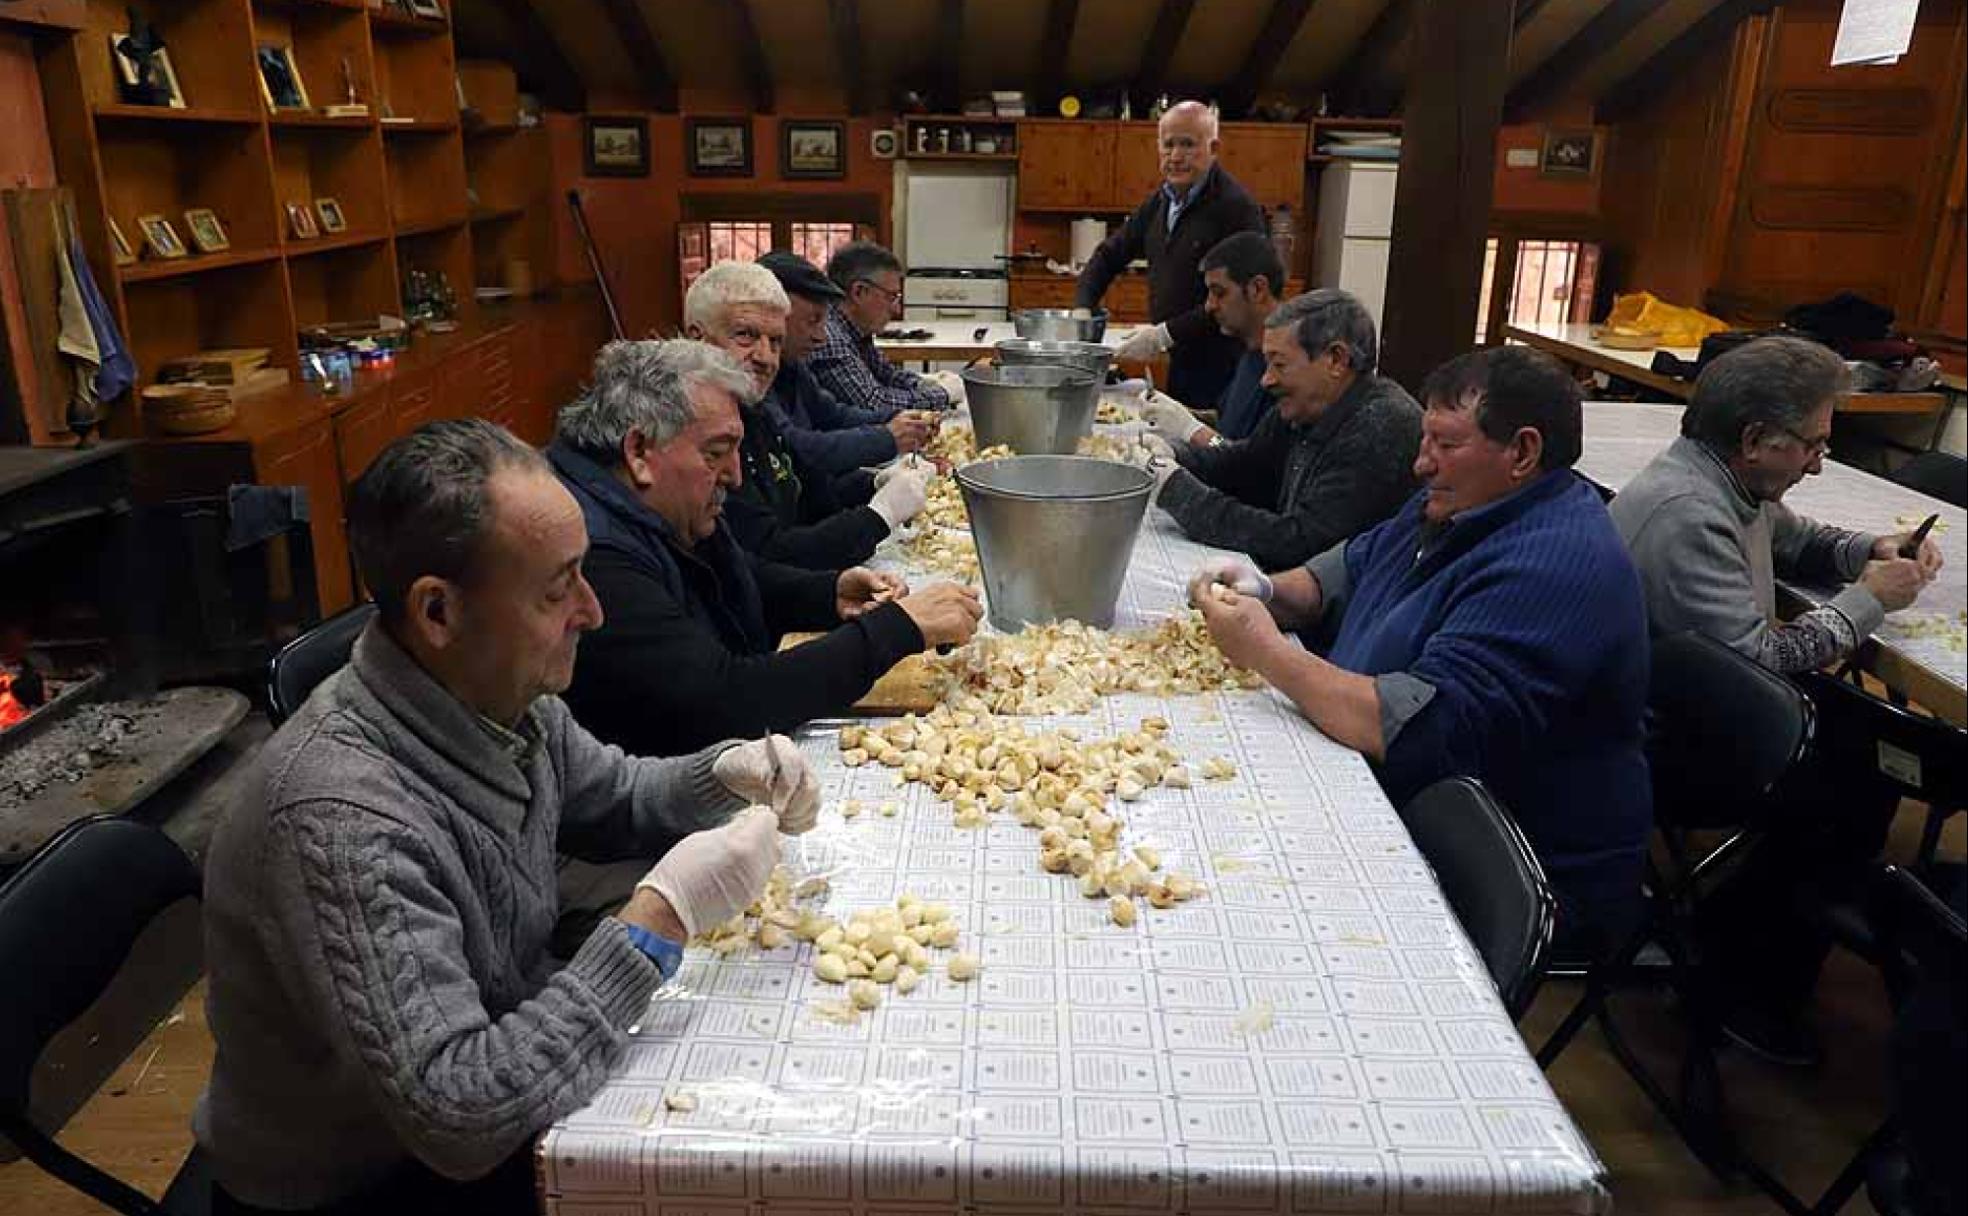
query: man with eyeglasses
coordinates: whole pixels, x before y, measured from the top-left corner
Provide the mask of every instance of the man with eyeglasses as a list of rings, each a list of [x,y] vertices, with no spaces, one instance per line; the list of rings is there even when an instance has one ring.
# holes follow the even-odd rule
[[[873,242],[855,241],[838,249],[829,261],[825,271],[845,296],[829,304],[823,336],[808,358],[809,367],[823,388],[850,405],[879,411],[946,410],[965,399],[962,381],[956,374],[944,371],[921,375],[894,364],[877,350],[873,340],[890,322],[902,318],[902,265],[891,251]]]
[[[1805,477],[1819,473],[1829,449],[1834,404],[1849,390],[1849,371],[1837,355],[1817,342],[1769,336],[1715,359],[1698,378],[1677,439],[1616,495],[1609,510],[1640,571],[1652,634],[1658,637],[1688,631],[1707,634],[1777,673],[1822,669],[1851,653],[1890,613],[1910,606],[1941,566],[1940,550],[1927,538],[1912,559],[1898,556],[1911,535],[1876,536],[1819,523],[1786,509],[1780,499]],[[1704,951],[1725,991],[1724,1027],[1734,1040],[1772,1061],[1803,1065],[1823,1056],[1806,1012],[1830,939],[1817,922],[1797,910],[1854,890],[1882,846],[1899,799],[1863,775],[1831,767],[1787,785],[1785,805],[1766,840],[1702,908]],[[1842,587],[1823,605],[1784,622],[1776,616],[1775,580]]]

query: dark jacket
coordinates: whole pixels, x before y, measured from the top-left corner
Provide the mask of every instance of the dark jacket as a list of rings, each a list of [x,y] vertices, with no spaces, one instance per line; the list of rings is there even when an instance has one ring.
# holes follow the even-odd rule
[[[1114,278],[1124,271],[1131,260],[1147,257],[1151,321],[1167,324],[1173,344],[1167,392],[1183,402],[1208,403],[1219,399],[1244,348],[1239,340],[1224,334],[1204,309],[1206,293],[1198,263],[1219,242],[1237,232],[1266,230],[1262,209],[1220,163],[1213,165],[1196,199],[1181,210],[1172,234],[1167,227],[1168,200],[1160,185],[1134,212],[1120,232],[1105,240],[1088,260],[1077,284],[1076,304],[1096,308]]]
[[[584,513],[590,544],[583,570],[601,602],[605,623],[580,641],[573,683],[564,698],[581,724],[601,739],[640,755],[680,755],[721,739],[791,730],[813,718],[842,713],[898,660],[925,648],[921,633],[899,604],[888,603],[844,624],[835,613],[835,573],[804,571],[758,559],[741,548],[725,526],[691,549],[680,545],[671,527],[600,465],[557,443],[548,456]],[[826,629],[827,636],[789,651],[773,652],[783,632]]]
[[[805,461],[835,477],[887,462],[898,454],[894,436],[884,424],[898,411],[870,409],[845,403],[823,387],[803,361],[785,361],[763,403],[796,452]]]
[[[1262,352],[1246,349],[1238,360],[1233,377],[1217,402],[1218,420],[1215,429],[1228,440],[1242,440],[1250,437],[1265,417],[1275,413],[1275,400],[1260,382],[1268,365]]]
[[[1421,408],[1397,383],[1370,373],[1363,375],[1316,420],[1302,425],[1286,421],[1275,409],[1265,416],[1249,439],[1212,448],[1176,447],[1179,468],[1169,479],[1157,501],[1197,542],[1245,553],[1267,571],[1297,565],[1390,516],[1414,490],[1413,467],[1421,432]]]
[[[742,482],[726,499],[724,517],[739,544],[762,558],[811,570],[837,571],[865,561],[890,531],[885,520],[864,502],[872,491],[872,478],[866,478],[859,505],[842,500],[835,478],[800,457],[769,412],[761,405],[740,407],[746,433],[740,449]]]

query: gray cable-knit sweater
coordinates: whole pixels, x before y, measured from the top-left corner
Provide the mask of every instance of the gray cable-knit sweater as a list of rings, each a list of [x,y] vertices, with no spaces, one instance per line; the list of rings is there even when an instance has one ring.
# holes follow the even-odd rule
[[[259,753],[252,781],[216,832],[205,873],[209,1020],[218,1046],[210,1085],[193,1119],[220,1182],[241,1201],[276,1209],[319,1206],[356,1194],[413,1156],[438,1173],[462,1179],[483,1175],[597,1090],[660,979],[654,965],[631,944],[622,922],[605,919],[567,963],[546,953],[556,914],[556,850],[599,861],[645,855],[661,841],[723,821],[741,805],[710,772],[718,747],[678,759],[636,759],[593,739],[554,697],[537,700],[519,725],[524,754],[516,754],[373,623],[357,642],[350,665],[327,681]]]

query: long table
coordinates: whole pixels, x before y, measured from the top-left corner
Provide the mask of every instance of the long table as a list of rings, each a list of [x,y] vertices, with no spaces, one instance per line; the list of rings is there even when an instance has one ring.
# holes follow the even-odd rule
[[[899,331],[926,330],[931,336],[924,339],[903,339],[877,338],[875,344],[878,350],[897,362],[965,362],[992,357],[997,343],[1017,337],[1011,321],[945,320],[906,320],[892,324],[891,329]],[[1109,324],[1103,340],[1106,345],[1116,346],[1134,331],[1135,325]]]
[[[1945,563],[1937,578],[1908,610],[1891,614],[1861,654],[1861,663],[1880,680],[1955,725],[1968,725],[1968,655],[1963,649],[1962,614],[1968,607],[1968,526],[1963,510],[1829,458],[1821,475],[1807,478],[1785,495],[1784,503],[1800,513],[1829,524],[1882,534],[1905,531],[1933,512],[1942,517],[1933,537],[1942,549]],[[1681,406],[1609,402],[1587,404],[1580,471],[1617,492],[1678,435]],[[1794,594],[1813,605],[1828,598],[1833,589],[1785,584]]]
[[[1166,866],[1200,878],[1208,893],[1121,930],[1070,881],[1038,870],[1036,836],[1001,813],[984,830],[957,830],[949,808],[877,766],[845,767],[829,725],[799,737],[826,791],[820,825],[786,852],[796,876],[827,875],[824,909],[836,917],[910,893],[951,904],[984,970],[966,985],[937,973],[847,1025],[831,1014],[842,989],[816,981],[806,946],[718,958],[697,948],[648,1008],[616,1073],[586,1107],[553,1126],[539,1147],[545,1210],[563,1216],[945,1213],[1461,1212],[1598,1213],[1611,1207],[1600,1164],[1532,1061],[1430,872],[1360,756],[1322,736],[1275,691],[1185,697],[1113,696],[1088,713],[1030,723],[1104,737],[1160,713],[1190,764],[1221,756],[1237,765],[1235,779],[1153,791],[1125,808],[1128,842],[1158,846]],[[1181,606],[1185,578],[1207,554],[1153,510],[1133,553],[1115,627],[1145,627]],[[871,809],[850,821],[839,810],[851,798]],[[893,819],[871,813],[884,800],[901,806]]]

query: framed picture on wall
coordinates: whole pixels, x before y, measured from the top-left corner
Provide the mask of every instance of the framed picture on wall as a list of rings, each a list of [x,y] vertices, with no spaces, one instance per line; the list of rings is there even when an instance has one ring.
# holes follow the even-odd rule
[[[640,117],[589,116],[584,119],[584,173],[589,176],[645,177],[650,173],[650,154],[647,119]]]
[[[689,175],[703,177],[724,176],[750,177],[753,164],[750,121],[746,118],[691,118],[686,121],[685,141]]]
[[[846,123],[838,120],[786,120],[781,121],[780,172],[784,179],[839,179],[845,177],[846,147]]]
[[[1590,128],[1570,129],[1551,127],[1545,129],[1540,158],[1540,175],[1548,177],[1592,177],[1597,171],[1597,133]]]

